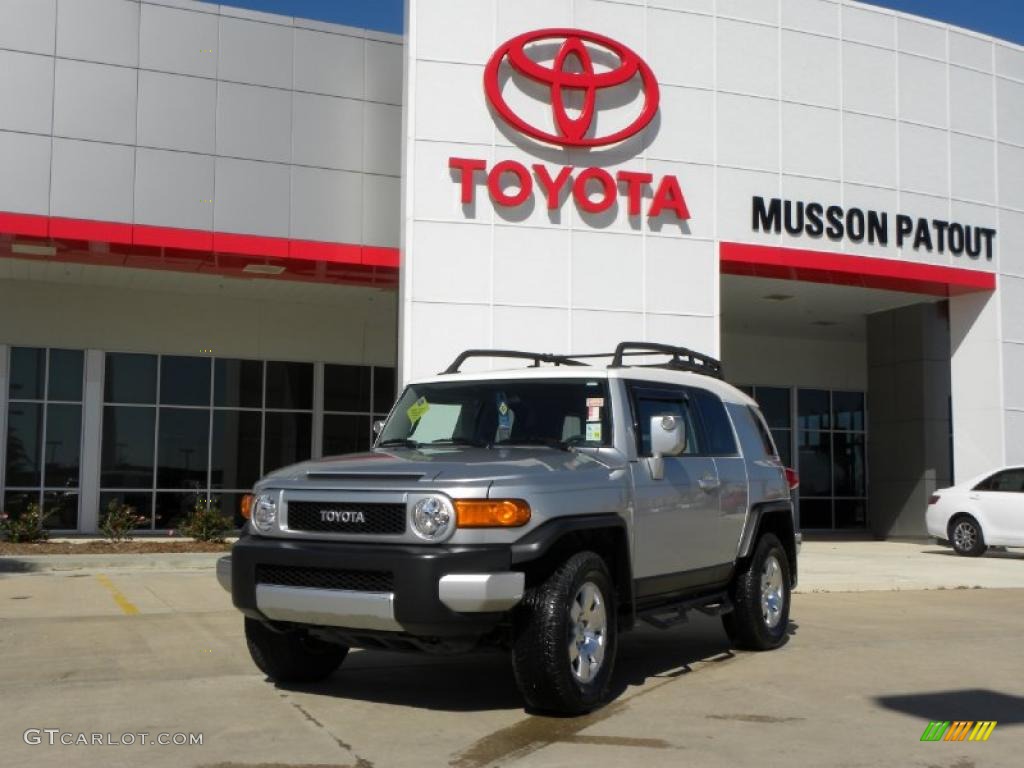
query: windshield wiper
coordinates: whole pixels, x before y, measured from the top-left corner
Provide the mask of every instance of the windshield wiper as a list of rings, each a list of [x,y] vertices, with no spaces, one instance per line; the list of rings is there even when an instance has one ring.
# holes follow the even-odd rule
[[[502,441],[496,444],[499,446],[510,446],[514,445],[527,446],[544,446],[565,451],[572,451],[573,447],[569,442],[552,438],[536,436],[531,436]]]
[[[432,440],[428,445],[444,445],[467,446],[489,448],[490,444],[484,441],[476,439],[463,437],[452,437],[454,438]]]
[[[395,447],[399,446],[403,447],[416,448],[420,447],[421,443],[408,438],[391,438],[377,443],[375,447]]]

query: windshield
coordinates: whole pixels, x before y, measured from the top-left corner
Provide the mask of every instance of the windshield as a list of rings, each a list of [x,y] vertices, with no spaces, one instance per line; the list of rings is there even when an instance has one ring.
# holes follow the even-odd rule
[[[564,449],[574,446],[597,447],[609,445],[611,432],[610,407],[605,379],[581,379],[507,380],[460,382],[434,382],[409,386],[403,393],[376,443],[377,447],[400,446],[416,447],[432,444],[474,445],[484,447],[507,445],[544,445]]]

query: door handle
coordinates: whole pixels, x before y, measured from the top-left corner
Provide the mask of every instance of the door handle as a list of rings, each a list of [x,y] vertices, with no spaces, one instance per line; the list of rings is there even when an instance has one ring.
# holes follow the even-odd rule
[[[722,482],[717,477],[710,475],[706,475],[698,481],[699,487],[706,492],[710,492],[720,487]]]

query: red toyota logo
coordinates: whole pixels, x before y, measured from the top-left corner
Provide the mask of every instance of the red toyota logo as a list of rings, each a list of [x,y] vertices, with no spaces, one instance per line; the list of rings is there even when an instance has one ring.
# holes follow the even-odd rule
[[[575,29],[557,28],[532,31],[513,38],[499,47],[492,56],[485,69],[484,84],[487,97],[493,107],[505,122],[527,136],[548,143],[572,147],[598,147],[620,142],[638,133],[648,125],[656,113],[659,102],[658,84],[650,67],[633,51],[621,43],[599,34]],[[499,80],[499,68],[506,59],[514,71],[533,81],[550,88],[554,123],[558,133],[550,133],[528,123],[515,113],[504,98]],[[598,91],[625,86],[637,76],[643,93],[643,106],[638,116],[628,125],[610,134],[602,136],[588,136],[594,122]],[[540,41],[562,41],[551,66],[545,66],[529,57],[525,47]],[[618,66],[606,71],[596,72],[588,43],[613,55],[618,61]],[[573,92],[582,93],[582,108],[574,118],[566,110],[566,95]],[[583,71],[570,71],[567,67],[570,57],[574,57]]]

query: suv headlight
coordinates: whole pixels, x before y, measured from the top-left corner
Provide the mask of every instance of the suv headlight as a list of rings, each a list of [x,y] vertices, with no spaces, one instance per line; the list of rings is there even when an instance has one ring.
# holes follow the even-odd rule
[[[277,505],[275,500],[271,495],[265,494],[260,494],[256,498],[252,506],[252,513],[251,518],[252,522],[257,529],[264,532],[269,532],[275,527],[277,518]]]
[[[430,541],[436,541],[445,537],[452,528],[454,523],[454,512],[448,500],[439,496],[427,496],[416,501],[413,506],[411,517],[412,527],[415,534],[421,538]]]

